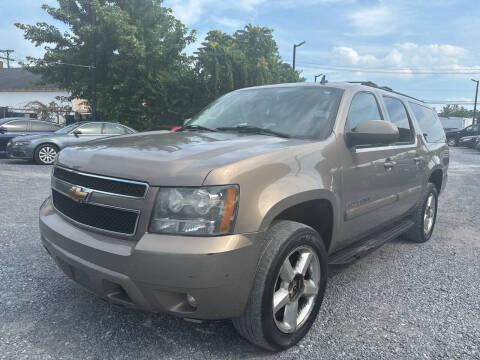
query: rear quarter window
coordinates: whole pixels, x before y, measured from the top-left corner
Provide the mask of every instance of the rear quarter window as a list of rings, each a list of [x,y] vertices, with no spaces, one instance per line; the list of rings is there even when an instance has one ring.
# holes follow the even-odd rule
[[[414,103],[410,102],[410,105],[413,111],[415,117],[424,136],[425,140],[429,143],[436,143],[445,142],[446,140],[445,132],[437,115],[434,110],[424,106]]]

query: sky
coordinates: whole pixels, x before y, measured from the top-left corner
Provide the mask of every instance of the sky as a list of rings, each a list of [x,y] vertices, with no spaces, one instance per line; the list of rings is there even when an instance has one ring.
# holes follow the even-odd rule
[[[185,50],[191,54],[200,44],[209,30],[216,29],[231,33],[249,23],[272,28],[283,61],[291,63],[293,43],[307,42],[297,49],[296,67],[309,82],[313,81],[315,75],[323,73],[329,81],[360,81],[369,80],[376,83],[427,101],[447,101],[472,102],[475,95],[475,84],[470,78],[480,78],[480,0],[475,0],[165,0],[164,5],[173,9],[173,13],[189,28],[197,30],[197,41]],[[0,26],[0,49],[15,49],[14,57],[23,58],[28,55],[39,56],[43,51],[23,39],[23,33],[14,27],[15,21],[30,24],[44,21],[52,23],[51,18],[39,7],[43,3],[56,4],[56,0],[0,0],[0,12],[2,19]],[[437,109],[441,109],[442,105],[434,104]]]

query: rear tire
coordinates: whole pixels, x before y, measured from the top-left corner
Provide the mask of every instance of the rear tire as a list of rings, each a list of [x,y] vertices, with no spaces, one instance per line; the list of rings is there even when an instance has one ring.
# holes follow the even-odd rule
[[[42,165],[49,165],[53,164],[55,160],[59,150],[58,150],[57,146],[56,146],[52,144],[42,144],[36,148],[34,155],[34,159],[37,164]]]
[[[323,242],[319,234],[312,228],[300,223],[282,220],[274,224],[268,231],[266,235],[267,244],[260,259],[248,303],[243,314],[238,318],[232,320],[237,331],[250,342],[266,350],[275,351],[286,349],[292,346],[302,339],[315,321],[323,299],[326,285],[328,268],[327,253]]]
[[[428,241],[432,236],[435,225],[438,206],[438,192],[434,184],[428,183],[426,187],[425,192],[422,198],[422,201],[417,208],[414,216],[415,225],[405,234],[405,238],[413,242],[422,243]]]

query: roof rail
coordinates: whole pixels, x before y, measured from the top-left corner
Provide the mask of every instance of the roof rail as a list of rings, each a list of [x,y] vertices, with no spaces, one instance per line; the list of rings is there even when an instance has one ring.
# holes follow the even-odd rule
[[[368,86],[376,88],[390,92],[394,93],[398,95],[404,96],[420,102],[424,103],[424,101],[414,97],[392,90],[390,87],[384,86],[379,86],[375,83],[370,81],[349,81],[348,83],[364,85],[364,86]]]

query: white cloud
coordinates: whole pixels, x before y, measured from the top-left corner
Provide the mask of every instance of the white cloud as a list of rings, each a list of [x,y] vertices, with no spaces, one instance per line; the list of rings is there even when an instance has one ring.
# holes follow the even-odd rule
[[[400,14],[398,10],[391,6],[380,5],[373,7],[360,9],[349,13],[346,17],[351,21],[351,25],[355,28],[355,35],[374,36],[379,36],[389,34],[395,31],[403,22],[404,17]]]
[[[260,5],[268,1],[266,0],[169,0],[164,4],[171,7],[176,17],[178,17],[184,24],[191,25],[197,23],[206,13],[210,14],[217,14],[227,10],[235,10],[248,13],[254,11]],[[225,19],[221,17],[215,20],[218,22]]]
[[[462,97],[463,96],[459,97],[450,97],[445,100],[449,101],[468,102],[472,102],[475,100],[472,98],[466,97]]]
[[[242,28],[245,24],[245,22],[241,20],[237,19],[227,18],[228,17],[224,17],[216,19],[216,22],[221,25],[228,28],[233,28],[237,29]]]
[[[458,70],[476,68],[463,65],[462,64],[469,56],[469,50],[458,46],[446,44],[435,44],[421,45],[408,42],[394,45],[384,56],[378,56],[371,54],[361,54],[352,48],[343,46],[334,48],[332,52],[332,63],[337,65],[370,68],[402,68],[414,70],[418,68],[425,70]]]

